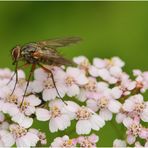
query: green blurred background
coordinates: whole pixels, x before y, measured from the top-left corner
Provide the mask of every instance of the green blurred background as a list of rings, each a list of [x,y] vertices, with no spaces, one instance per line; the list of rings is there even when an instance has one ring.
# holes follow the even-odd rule
[[[51,38],[73,36],[79,36],[84,39],[82,42],[76,45],[61,49],[62,54],[69,58],[80,55],[86,55],[90,60],[94,57],[98,56],[99,57],[106,58],[114,56],[119,56],[126,62],[125,71],[131,73],[132,69],[137,68],[144,70],[148,70],[147,61],[148,63],[148,2],[0,2],[0,67],[8,67],[13,68],[10,53],[10,51],[15,45],[27,43],[33,41],[37,41],[46,39]],[[123,128],[120,126],[115,127],[112,123],[108,122],[106,126],[98,132],[100,139],[98,146],[111,146],[114,138],[122,138],[122,137],[117,130],[121,130]],[[51,142],[55,136],[61,136],[70,133],[70,137],[76,136],[74,132],[73,126],[65,132],[60,132],[53,135],[48,132],[48,140]],[[48,122],[45,127],[43,123],[35,123],[35,126],[47,131],[48,127]]]

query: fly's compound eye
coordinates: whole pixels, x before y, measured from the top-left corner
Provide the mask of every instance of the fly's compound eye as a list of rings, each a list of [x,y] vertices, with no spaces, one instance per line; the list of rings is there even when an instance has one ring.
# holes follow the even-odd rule
[[[21,51],[19,46],[18,46],[12,49],[12,57],[14,61],[17,61],[20,57],[20,53]]]

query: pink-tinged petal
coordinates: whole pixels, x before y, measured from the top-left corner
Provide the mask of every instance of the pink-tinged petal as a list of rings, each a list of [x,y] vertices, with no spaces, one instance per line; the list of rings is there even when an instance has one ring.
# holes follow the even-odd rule
[[[25,138],[21,137],[16,139],[16,143],[17,147],[29,147],[30,146],[28,142],[23,139]]]
[[[64,85],[59,84],[56,86],[57,87],[56,96],[59,97],[63,98],[64,97],[67,90],[66,87]],[[57,92],[58,91],[58,93]],[[59,93],[59,95],[58,94]],[[60,95],[60,96],[59,95]]]
[[[105,125],[105,122],[104,121],[99,115],[95,114],[91,116],[90,121],[92,128],[92,129],[97,130],[98,130]]]
[[[123,105],[123,109],[126,111],[130,112],[134,110],[134,102],[131,100],[127,99],[124,103]]]
[[[84,102],[87,98],[86,94],[86,90],[82,89],[81,88],[80,92],[77,97],[79,101],[80,100],[82,102]]]
[[[107,69],[103,69],[99,70],[99,76],[104,80],[108,81],[110,78],[111,77]]]
[[[99,113],[99,114],[102,118],[103,119],[106,121],[108,121],[112,119],[112,112],[111,112],[107,109],[101,109]]]
[[[122,148],[126,147],[126,142],[124,140],[116,139],[115,139],[113,143],[113,147],[115,148],[118,147],[116,148],[121,148],[124,147]]]
[[[139,134],[139,137],[145,139],[147,139],[148,137],[148,130],[146,128],[142,128]]]
[[[99,107],[97,106],[97,102],[96,101],[92,99],[88,99],[86,103],[87,103],[87,107],[88,107],[94,111],[96,111],[94,112],[98,111]]]
[[[27,128],[29,128],[33,123],[33,119],[25,116],[24,114],[20,113],[18,113],[18,114],[12,117],[12,121],[13,121],[17,123],[21,126]]]
[[[68,87],[67,90],[67,95],[70,97],[77,95],[81,92],[80,91],[79,87],[75,84],[73,84],[73,85]]]
[[[114,66],[110,68],[110,74],[114,76],[115,77],[119,77],[121,75],[122,71],[122,69],[120,67]]]
[[[136,76],[141,75],[142,74],[141,70],[137,69],[134,69],[133,71],[133,75]]]
[[[19,110],[17,106],[17,105],[9,103],[5,103],[5,108],[7,108],[7,113],[11,116],[17,115],[20,111]]]
[[[133,90],[136,86],[136,82],[134,80],[133,82],[129,82],[127,88],[129,90]]]
[[[88,137],[89,141],[92,141],[90,142],[95,143],[99,141],[99,137],[97,135],[93,134]]]
[[[79,120],[76,125],[76,130],[77,134],[81,135],[82,134],[89,134],[91,131],[91,123],[87,120]]]
[[[39,68],[35,70],[34,73],[34,79],[37,80],[41,81],[46,79],[48,76],[48,75],[43,69]]]
[[[63,116],[57,117],[56,116],[55,121],[59,130],[63,130],[66,129],[69,125],[70,127],[70,120],[68,116],[66,115],[61,115]]]
[[[125,65],[124,61],[123,61],[118,57],[112,57],[111,60],[115,66],[119,67],[123,67]]]
[[[105,67],[106,66],[106,62],[102,59],[98,58],[94,58],[93,61],[93,65],[97,67],[97,68],[101,68],[100,69]]]
[[[126,115],[121,113],[118,113],[116,116],[116,122],[118,123],[122,123],[123,121],[126,117]]]
[[[90,75],[94,77],[98,77],[99,75],[98,69],[94,66],[90,66],[89,71]]]
[[[43,91],[44,86],[43,85],[42,81],[36,80],[34,80],[31,84],[31,88],[33,92],[39,93],[39,92]]]
[[[70,101],[66,101],[67,105],[64,107],[68,110],[66,111],[72,112],[76,112],[80,106],[74,102]]]
[[[10,147],[14,145],[15,141],[15,140],[12,134],[5,130],[1,130],[0,133],[1,140],[0,141],[2,141],[2,144],[0,143],[1,148],[2,146],[6,147]]]
[[[123,122],[124,126],[128,128],[133,124],[133,119],[132,119],[129,117],[128,117],[124,119]]]
[[[28,141],[31,147],[32,146],[36,146],[36,145],[39,140],[38,136],[36,134],[29,132],[25,135],[26,142],[27,141]]]
[[[38,106],[41,102],[41,101],[37,96],[33,95],[29,95],[26,99],[25,97],[25,101],[28,101],[29,102],[31,106]]]
[[[62,110],[63,106],[65,105],[63,101],[60,99],[56,99],[49,102],[49,107],[52,108],[53,106],[57,106],[58,108]]]
[[[74,57],[73,60],[75,63],[79,65],[80,64],[86,60],[89,60],[84,56],[77,56],[79,57]]]
[[[131,145],[132,144],[135,142],[136,138],[135,136],[129,135],[127,137],[127,143]]]
[[[50,114],[48,110],[40,108],[37,108],[36,110],[36,114],[37,120],[42,121],[48,121],[50,118]]]
[[[112,100],[114,99],[110,100],[108,104],[108,108],[111,112],[116,113],[118,113],[122,105],[121,104],[121,103],[116,100]]]
[[[80,70],[76,68],[72,67],[68,67],[66,71],[68,73],[66,74],[75,78],[77,78],[79,76],[80,72]]]
[[[49,124],[49,129],[53,134],[53,132],[57,132],[58,130],[58,124],[57,126],[55,118],[51,118]]]
[[[33,114],[34,112],[35,114],[35,107],[33,106],[29,106],[25,109],[25,113],[24,111],[25,115],[29,116]]]
[[[148,107],[146,107],[141,114],[140,118],[141,116],[141,118],[144,122],[148,122]]]
[[[42,94],[44,102],[45,101],[52,100],[56,98],[57,94],[56,90],[54,89],[45,89]]]
[[[76,83],[80,85],[86,85],[84,84],[88,83],[88,79],[84,74],[80,73],[78,77],[76,79]]]
[[[18,77],[19,79],[24,78],[25,78],[25,74],[24,71],[20,70],[18,70]]]
[[[121,96],[123,92],[122,91],[119,87],[115,87],[111,89],[111,93],[113,98],[115,99],[119,99]]]

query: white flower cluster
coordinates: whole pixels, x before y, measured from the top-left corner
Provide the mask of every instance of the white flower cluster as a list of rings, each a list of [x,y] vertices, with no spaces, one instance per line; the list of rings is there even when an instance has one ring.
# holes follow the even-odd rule
[[[76,63],[76,67],[59,67],[46,65],[44,66],[52,71],[54,78],[54,83],[51,74],[41,68],[37,68],[34,72],[34,79],[29,84],[26,94],[24,99],[24,93],[27,83],[24,72],[22,70],[18,70],[18,81],[14,93],[13,91],[16,79],[14,77],[8,85],[8,83],[12,77],[13,71],[6,69],[0,69],[0,145],[1,147],[8,146],[8,147],[16,145],[18,147],[22,147],[39,146],[48,144],[52,147],[73,147],[77,146],[84,147],[95,147],[100,137],[90,133],[94,131],[99,131],[104,126],[106,122],[112,120],[113,114],[115,115],[117,124],[122,124],[126,127],[125,140],[116,139],[113,143],[113,147],[125,147],[135,144],[135,147],[141,146],[139,139],[143,139],[145,143],[144,146],[148,146],[148,128],[143,125],[143,122],[148,123],[148,101],[144,100],[142,94],[148,90],[148,72],[143,72],[139,70],[134,70],[133,74],[135,77],[133,81],[128,74],[124,72],[122,68],[125,64],[120,58],[116,57],[109,59],[93,58],[93,64],[91,64],[85,56],[74,57],[73,61]],[[76,138],[70,138],[66,135],[62,137],[56,137],[53,142],[49,144],[45,133],[38,129],[33,128],[33,122],[35,118],[40,121],[49,122],[49,130],[50,134],[60,131],[64,131],[72,125],[72,121],[75,122],[75,133],[79,136]]]

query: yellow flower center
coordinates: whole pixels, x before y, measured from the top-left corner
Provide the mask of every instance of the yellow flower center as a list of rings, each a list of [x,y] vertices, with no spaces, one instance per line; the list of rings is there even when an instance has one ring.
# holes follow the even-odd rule
[[[19,138],[25,135],[26,135],[27,131],[25,128],[18,125],[16,125],[16,126],[10,129],[11,133],[17,138]]]
[[[68,86],[72,86],[73,85],[75,81],[73,77],[69,76],[65,79],[65,81]]]
[[[54,88],[54,85],[52,79],[48,78],[50,79],[48,79],[44,81],[43,80],[44,86],[47,90],[48,89]]]
[[[30,102],[24,101],[21,106],[21,111],[25,111],[23,110],[27,109],[28,106],[30,106]]]
[[[99,108],[100,109],[101,109],[105,108],[108,103],[108,99],[105,97],[103,97],[99,99],[97,103],[97,104]]]
[[[6,98],[6,100],[7,102],[17,104],[18,102],[18,97],[14,94],[10,95],[9,93]]]
[[[130,132],[135,136],[137,136],[139,133],[141,129],[141,125],[139,124],[132,124],[130,127]]]
[[[96,91],[96,82],[93,80],[89,80],[89,82],[85,85],[84,86],[85,89],[89,91],[94,92]]]
[[[141,113],[145,107],[144,101],[143,103],[139,103],[135,104],[134,112],[135,110],[137,113]]]
[[[71,147],[73,146],[72,140],[70,139],[65,141],[64,141],[62,145],[60,146],[62,147],[66,147],[64,148]]]
[[[95,145],[89,141],[87,137],[85,137],[85,138],[80,144],[81,147],[90,148],[91,148]]]
[[[52,117],[55,117],[53,118],[60,116],[61,114],[61,112],[57,106],[53,106],[52,108],[51,106],[51,111]]]
[[[86,119],[86,120],[90,118],[92,114],[93,113],[89,112],[87,108],[83,107],[82,107],[79,109],[78,110],[76,113],[77,118],[76,116],[76,118],[79,120],[83,120]]]

